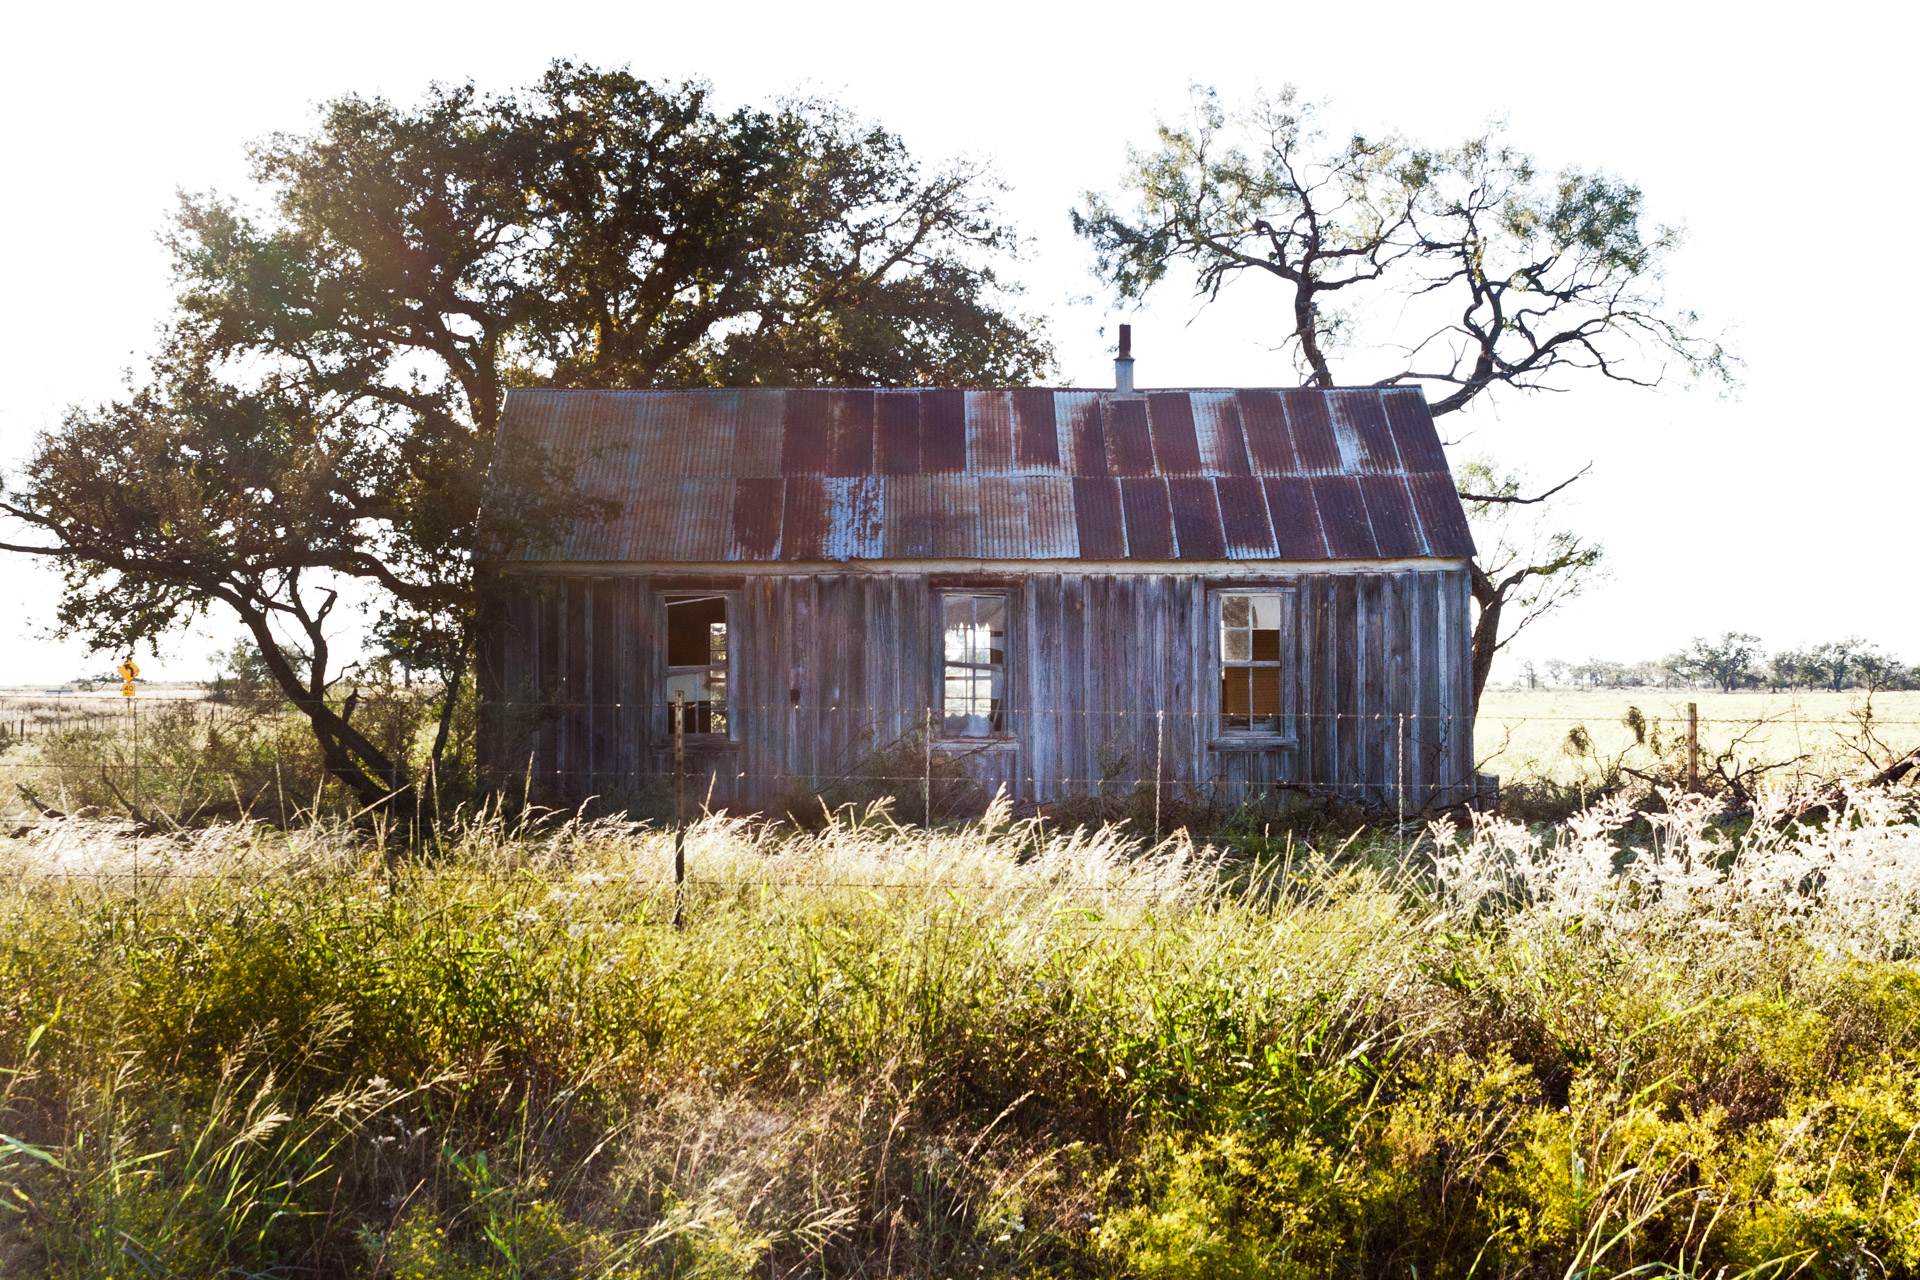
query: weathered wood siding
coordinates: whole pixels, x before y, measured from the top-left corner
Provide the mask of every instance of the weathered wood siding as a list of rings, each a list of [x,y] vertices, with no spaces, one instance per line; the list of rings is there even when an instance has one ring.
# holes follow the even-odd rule
[[[1464,801],[1470,795],[1468,580],[1464,569],[1310,573],[1253,580],[1170,573],[1037,573],[982,579],[923,573],[752,574],[712,581],[638,574],[529,573],[505,576],[482,636],[482,767],[494,784],[560,804],[595,796],[615,806],[658,794],[673,765],[661,700],[664,593],[713,588],[731,596],[734,742],[690,751],[690,792],[736,810],[881,777],[904,795],[919,793],[919,741],[936,703],[941,641],[938,596],[941,589],[1004,588],[1009,596],[1006,742],[935,744],[989,790],[1002,781],[1017,799],[1041,801],[1153,781],[1199,787],[1231,801],[1278,783],[1385,806],[1403,786],[1409,808]],[[1209,589],[1252,584],[1292,586],[1296,603],[1289,655],[1295,725],[1292,746],[1236,746],[1216,733]]]

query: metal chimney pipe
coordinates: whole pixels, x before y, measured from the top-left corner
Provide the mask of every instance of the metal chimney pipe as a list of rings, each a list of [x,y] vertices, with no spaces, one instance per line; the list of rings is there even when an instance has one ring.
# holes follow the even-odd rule
[[[1131,325],[1122,323],[1119,327],[1118,353],[1115,362],[1115,393],[1123,395],[1131,395],[1135,393],[1133,369],[1134,363],[1131,350]]]

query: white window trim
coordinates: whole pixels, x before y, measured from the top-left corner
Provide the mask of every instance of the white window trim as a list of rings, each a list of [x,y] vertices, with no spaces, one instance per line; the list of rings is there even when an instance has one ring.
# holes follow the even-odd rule
[[[1212,747],[1239,748],[1288,748],[1297,746],[1298,670],[1299,611],[1297,587],[1291,583],[1251,582],[1211,587],[1208,594],[1207,687],[1209,738]],[[1281,702],[1280,719],[1287,728],[1280,732],[1226,727],[1220,700],[1220,689],[1226,664],[1221,643],[1223,599],[1227,595],[1279,595],[1282,600],[1281,649],[1279,663]]]
[[[978,746],[1012,741],[1016,738],[1013,713],[1015,668],[1013,658],[1015,645],[1013,590],[995,587],[977,588],[941,587],[934,590],[935,638],[933,691],[935,695],[933,740],[935,744],[973,745]],[[945,656],[945,602],[950,597],[997,598],[1002,601],[1005,624],[1002,671],[1002,729],[983,735],[950,734],[944,727],[947,660]],[[979,664],[954,664],[973,667]]]

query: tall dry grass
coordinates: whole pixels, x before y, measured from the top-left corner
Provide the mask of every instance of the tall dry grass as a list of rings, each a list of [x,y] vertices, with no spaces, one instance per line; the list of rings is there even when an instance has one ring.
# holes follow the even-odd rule
[[[1920,843],[1902,802],[1864,797],[1833,826],[1725,830],[1682,801],[1637,850],[1616,805],[1544,834],[1491,820],[1430,830],[1409,853],[1386,841],[1235,863],[1179,837],[1151,848],[1119,829],[1062,833],[994,811],[985,822],[931,834],[898,827],[877,807],[803,834],[714,817],[686,833],[685,929],[673,929],[672,836],[619,821],[523,823],[489,812],[458,825],[432,857],[395,861],[347,828],[211,830],[133,848],[101,829],[56,823],[15,844],[0,919],[0,1065],[5,1067],[5,1272],[10,1275],[729,1276],[872,1275],[1423,1276],[1907,1274],[1920,1267],[1920,1097],[1916,1097]]]

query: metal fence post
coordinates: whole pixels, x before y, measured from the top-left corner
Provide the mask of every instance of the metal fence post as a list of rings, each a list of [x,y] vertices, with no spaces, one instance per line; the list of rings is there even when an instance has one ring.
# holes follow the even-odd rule
[[[1404,841],[1406,797],[1404,763],[1406,732],[1406,715],[1403,711],[1398,717],[1398,733],[1396,741],[1396,786],[1398,798],[1398,810],[1396,836],[1398,840]],[[1406,846],[1402,844],[1402,855],[1406,853]]]
[[[685,833],[685,695],[683,690],[676,690],[673,695],[672,724],[674,747],[674,794],[675,816],[674,855],[674,895],[673,924],[676,929],[684,927]]]
[[[925,714],[923,777],[923,797],[925,826],[930,840],[933,826],[933,812],[931,798],[931,747],[934,710],[929,706]]]

